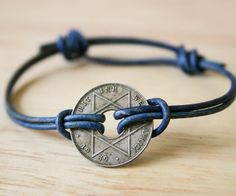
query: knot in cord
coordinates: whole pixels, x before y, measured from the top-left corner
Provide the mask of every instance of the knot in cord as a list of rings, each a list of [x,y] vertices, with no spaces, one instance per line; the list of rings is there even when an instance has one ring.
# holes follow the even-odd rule
[[[194,50],[186,51],[186,49],[182,46],[178,48],[177,52],[177,56],[176,58],[178,67],[179,67],[186,73],[190,75],[192,75],[200,73],[204,71],[204,69],[201,65],[202,60],[204,60],[204,57],[198,54],[197,50]]]
[[[103,134],[105,129],[102,123],[105,121],[105,116],[102,114],[71,114],[72,112],[72,110],[64,110],[57,115],[56,122],[56,127],[59,133],[68,139],[71,139],[70,133],[67,131],[66,130],[66,129],[77,128],[89,130],[96,130]]]
[[[56,45],[58,51],[62,53],[65,57],[66,59],[70,60],[83,56],[86,52],[88,48],[88,43],[86,39],[79,31],[75,30],[71,30],[68,34],[67,36],[61,37],[57,40]]]

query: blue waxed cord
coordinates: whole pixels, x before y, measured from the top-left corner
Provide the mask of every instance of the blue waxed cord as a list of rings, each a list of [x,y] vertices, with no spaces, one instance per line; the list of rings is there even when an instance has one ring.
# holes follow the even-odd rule
[[[176,105],[168,106],[164,100],[154,98],[148,100],[149,105],[128,108],[119,110],[114,113],[115,119],[122,119],[118,126],[118,132],[120,132],[127,126],[135,122],[157,119],[163,118],[161,125],[153,131],[153,137],[162,133],[168,124],[170,118],[183,118],[194,117],[212,114],[220,111],[226,108],[234,101],[236,94],[236,80],[233,74],[232,74],[224,68],[225,64],[207,60],[195,50],[187,51],[183,46],[177,47],[163,42],[126,37],[106,37],[86,38],[79,32],[73,29],[66,37],[60,37],[56,43],[52,43],[42,46],[39,54],[27,62],[15,72],[8,85],[6,92],[5,103],[6,101],[6,109],[10,117],[17,123],[22,126],[34,129],[47,130],[57,129],[64,137],[70,139],[70,134],[64,129],[72,128],[95,129],[103,133],[105,129],[101,123],[105,121],[104,115],[94,114],[71,114],[71,110],[66,110],[61,112],[55,117],[34,117],[21,114],[17,112],[11,102],[12,92],[16,83],[23,73],[38,62],[59,52],[63,54],[67,60],[72,60],[81,57],[97,63],[111,65],[144,65],[157,64],[176,65],[189,75],[201,74],[204,70],[211,70],[219,73],[227,77],[231,82],[231,87],[223,96],[209,101],[199,103],[183,105]],[[91,56],[87,54],[89,47],[96,45],[103,45],[106,44],[129,44],[142,45],[165,49],[175,54],[176,58],[172,58],[168,57],[160,58],[120,59]]]

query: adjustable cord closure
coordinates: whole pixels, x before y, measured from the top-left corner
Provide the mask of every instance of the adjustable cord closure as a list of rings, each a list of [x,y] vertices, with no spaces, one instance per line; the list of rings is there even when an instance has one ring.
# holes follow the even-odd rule
[[[152,137],[155,137],[161,134],[169,124],[170,119],[185,118],[194,117],[212,114],[220,111],[226,108],[234,101],[236,94],[236,80],[233,74],[226,70],[224,64],[214,61],[210,61],[198,54],[197,50],[188,51],[182,46],[178,47],[162,42],[143,39],[139,39],[127,37],[104,37],[86,38],[78,31],[72,29],[67,36],[59,38],[56,43],[52,43],[42,46],[39,54],[32,58],[16,71],[9,83],[7,87],[5,100],[6,104],[6,109],[10,117],[18,124],[28,128],[42,130],[52,130],[57,129],[59,133],[68,139],[71,139],[70,133],[65,129],[76,128],[98,130],[102,135],[105,129],[102,123],[106,120],[104,114],[72,114],[72,110],[65,110],[61,112],[55,117],[33,117],[22,114],[16,111],[11,101],[13,88],[20,77],[31,67],[40,61],[57,53],[62,53],[67,60],[72,60],[82,58],[96,63],[114,65],[143,65],[156,64],[177,65],[185,73],[189,75],[194,75],[201,74],[208,69],[219,73],[227,77],[231,82],[230,88],[223,96],[209,101],[198,103],[183,105],[173,105],[169,106],[164,100],[157,98],[147,99],[148,105],[121,109],[114,112],[114,118],[120,121],[117,128],[119,135],[128,126],[134,123],[140,122],[151,121],[155,119],[162,119],[161,124],[153,130]],[[171,58],[167,57],[163,58],[123,59],[119,59],[104,57],[89,56],[87,52],[92,45],[105,45],[107,44],[128,44],[141,45],[165,49],[175,54],[177,58]]]

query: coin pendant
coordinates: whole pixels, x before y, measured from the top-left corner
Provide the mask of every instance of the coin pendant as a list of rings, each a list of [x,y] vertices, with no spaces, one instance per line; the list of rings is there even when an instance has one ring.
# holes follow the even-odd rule
[[[71,136],[74,144],[82,155],[99,166],[112,167],[120,166],[128,163],[136,158],[141,154],[148,144],[151,138],[153,127],[153,121],[141,122],[128,127],[116,138],[109,138],[95,130],[71,129]],[[84,113],[88,114],[93,113],[101,114],[102,113],[106,114],[107,111],[113,111],[134,106],[147,105],[147,101],[140,93],[126,85],[115,83],[111,83],[98,86],[92,89],[81,98],[73,110],[73,114],[77,114]]]

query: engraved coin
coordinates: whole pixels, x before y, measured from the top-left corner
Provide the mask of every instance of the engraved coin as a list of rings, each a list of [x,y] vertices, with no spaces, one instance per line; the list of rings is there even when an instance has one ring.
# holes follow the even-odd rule
[[[71,129],[71,133],[72,139],[75,145],[82,155],[86,157],[86,158],[100,166],[109,167],[114,167],[126,164],[138,157],[143,151],[148,144],[151,138],[153,127],[153,122],[152,121],[148,122],[140,122],[126,128],[118,137],[114,138],[107,137],[95,130]],[[108,111],[114,111],[119,109],[142,105],[147,105],[146,99],[137,91],[125,85],[115,83],[111,83],[98,86],[94,88],[84,95],[79,101],[73,111],[73,114],[85,113],[88,114],[93,113],[104,114]]]

